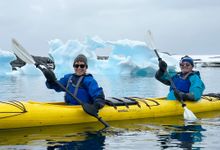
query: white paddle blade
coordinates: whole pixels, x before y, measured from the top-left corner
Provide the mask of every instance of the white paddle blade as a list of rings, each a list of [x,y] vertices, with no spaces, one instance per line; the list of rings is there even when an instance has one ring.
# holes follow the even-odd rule
[[[197,120],[197,118],[194,114],[194,113],[190,111],[187,107],[184,107],[184,119],[188,121],[193,121],[193,122]]]
[[[35,62],[33,58],[20,44],[14,39],[12,39],[12,49],[15,54],[22,60],[27,63],[31,64],[35,64]]]

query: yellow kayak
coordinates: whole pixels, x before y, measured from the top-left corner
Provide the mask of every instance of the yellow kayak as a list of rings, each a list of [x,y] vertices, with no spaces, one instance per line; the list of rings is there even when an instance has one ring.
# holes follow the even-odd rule
[[[63,102],[47,102],[25,101],[0,101],[0,129],[18,128],[27,127],[45,126],[54,125],[61,125],[76,124],[96,122],[99,121],[95,118],[85,113],[81,106],[77,106],[67,105]],[[164,98],[146,98],[130,97],[116,98],[112,97],[106,99],[106,106],[99,111],[99,116],[107,122],[111,121],[150,118],[165,117],[182,115],[184,111],[179,101],[171,101]],[[220,110],[220,101],[218,97],[207,96],[203,96],[201,100],[197,102],[191,102],[189,101],[185,102],[187,106],[193,113],[197,113],[213,111]]]

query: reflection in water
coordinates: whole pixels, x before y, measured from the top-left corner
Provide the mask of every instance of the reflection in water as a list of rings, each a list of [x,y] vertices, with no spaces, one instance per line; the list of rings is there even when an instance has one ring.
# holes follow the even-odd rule
[[[159,118],[153,118],[132,120],[116,121],[109,122],[111,127],[103,131],[99,131],[103,126],[99,123],[82,124],[70,125],[50,126],[26,128],[14,129],[8,129],[0,130],[0,149],[46,149],[50,150],[57,149],[93,149],[97,150],[108,149],[126,150],[141,149],[176,149],[180,148],[185,149],[195,149],[198,144],[208,148],[207,142],[210,142],[210,137],[203,139],[204,135],[202,131],[206,131],[201,125],[194,124],[184,125],[184,121],[180,115],[175,117]],[[220,116],[220,110],[215,112],[212,112],[197,114],[197,118],[210,118]],[[213,132],[218,132],[219,125],[214,124],[216,128],[212,129]],[[207,128],[206,136],[211,126],[207,126],[207,120],[206,123],[206,130]],[[218,138],[218,134],[211,137],[211,142],[213,138]],[[214,143],[214,147],[218,147],[218,145]],[[200,121],[204,126],[203,120]]]
[[[172,132],[168,134],[158,135],[160,139],[159,140],[161,144],[161,147],[164,149],[172,147],[177,147],[185,149],[199,149],[202,147],[198,147],[194,146],[195,143],[202,142],[203,134],[202,136],[202,131],[207,131],[200,125],[195,125],[191,124],[193,125],[175,126],[177,125],[165,126],[169,128],[169,132]]]
[[[105,136],[103,136],[101,132],[93,132],[95,133],[90,132],[86,132],[85,134],[84,132],[85,139],[81,141],[62,142],[61,141],[57,142],[51,141],[48,142],[48,145],[52,145],[47,147],[48,150],[52,150],[56,149],[63,150],[68,150],[72,149],[83,150],[89,149],[100,150],[104,149]]]

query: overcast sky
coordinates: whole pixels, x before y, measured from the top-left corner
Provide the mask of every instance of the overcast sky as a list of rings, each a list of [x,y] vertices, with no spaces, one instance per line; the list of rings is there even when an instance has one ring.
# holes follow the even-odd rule
[[[123,39],[146,41],[146,36],[147,30],[151,30],[154,37],[155,43],[158,49],[172,53],[185,54],[220,54],[220,0],[0,0],[0,49],[7,50],[11,48],[11,38],[16,38],[32,55],[47,55],[49,48],[48,41],[52,40],[56,38],[60,39],[64,42],[71,39],[83,40],[87,36],[98,36],[102,39],[115,41]]]

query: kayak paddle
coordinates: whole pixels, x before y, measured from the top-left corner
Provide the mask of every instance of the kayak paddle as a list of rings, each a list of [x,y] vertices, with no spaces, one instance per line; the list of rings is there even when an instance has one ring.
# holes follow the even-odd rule
[[[191,111],[187,108],[185,103],[183,101],[182,96],[180,101],[179,101],[182,105],[182,106],[184,109],[184,113],[183,115],[185,120],[192,121],[196,121],[197,119],[197,118],[192,111]],[[155,47],[153,40],[152,35],[150,31],[148,31],[148,38],[150,39],[148,39],[150,43],[151,47],[154,51],[158,59],[158,61],[162,61],[162,59],[159,55],[156,48]],[[177,89],[171,77],[167,71],[164,73],[166,73],[171,84],[171,88],[172,87],[174,91],[177,90]]]
[[[12,39],[12,49],[13,51],[20,59],[29,64],[33,64],[34,65],[41,70],[42,69],[47,69],[44,65],[40,64],[36,64],[35,60],[33,58],[15,39]],[[90,106],[91,108],[91,105],[86,103],[84,103],[79,99],[76,97],[60,83],[56,80],[55,83],[59,85],[62,89],[73,97],[82,107],[85,112],[90,115],[98,119],[105,127],[109,127],[109,124],[106,122],[100,117],[99,117],[97,113],[96,114],[90,113],[89,108]]]

